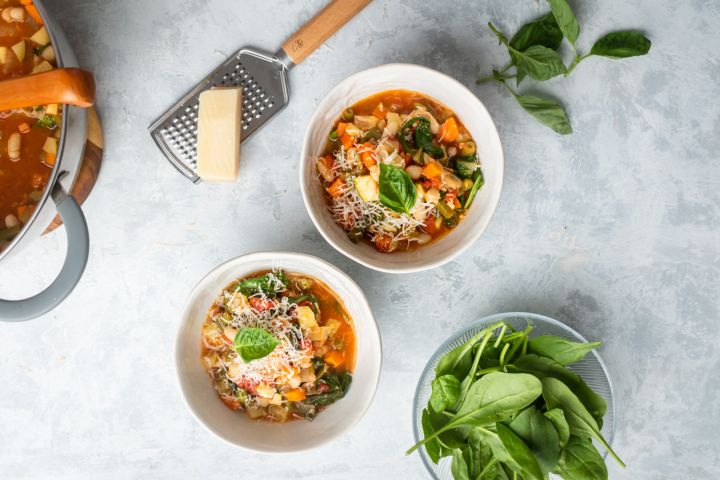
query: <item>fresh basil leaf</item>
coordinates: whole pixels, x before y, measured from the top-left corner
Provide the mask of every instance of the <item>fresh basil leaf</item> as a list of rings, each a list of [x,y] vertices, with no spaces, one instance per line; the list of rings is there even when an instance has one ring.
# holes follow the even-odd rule
[[[565,480],[608,480],[608,475],[607,467],[602,457],[594,446],[591,441],[582,439],[578,437],[572,436],[564,449],[558,466],[557,473]]]
[[[508,47],[511,56],[516,66],[532,78],[536,80],[543,81],[565,73],[567,69],[558,53],[542,45],[534,45],[523,51],[519,51],[511,47]]]
[[[527,95],[517,95],[515,97],[519,104],[530,114],[543,124],[558,133],[563,135],[572,133],[572,128],[566,113],[562,106],[557,102],[553,100],[543,99],[539,97]]]
[[[591,351],[601,346],[602,342],[582,343],[574,342],[557,336],[545,335],[530,339],[528,346],[530,352],[535,353],[541,356],[547,357],[564,366],[572,364],[581,360]]]
[[[624,462],[620,459],[600,433],[598,424],[575,394],[564,383],[557,379],[550,377],[542,379],[542,395],[547,405],[548,409],[561,408],[569,425],[572,434],[584,438],[595,438],[610,454],[621,466],[625,466]]]
[[[240,329],[236,335],[233,343],[233,347],[240,357],[245,363],[262,358],[270,354],[280,342],[268,332],[260,328],[245,327]]]
[[[642,33],[635,31],[619,31],[608,33],[595,42],[589,54],[618,59],[644,55],[648,53],[651,47],[651,42]]]
[[[547,0],[553,14],[561,31],[571,44],[574,44],[579,35],[580,29],[579,24],[567,0]]]
[[[521,438],[514,433],[509,427],[502,423],[496,423],[496,429],[497,433],[503,445],[509,454],[517,464],[521,467],[523,474],[527,474],[528,478],[534,480],[543,480],[545,478],[534,454]]]
[[[546,411],[544,414],[553,424],[558,434],[561,446],[565,446],[570,438],[570,431],[569,426],[565,417],[562,409],[557,408]]]
[[[525,442],[534,454],[543,473],[549,473],[553,471],[557,465],[560,457],[561,448],[559,435],[552,422],[541,413],[535,406],[531,405],[516,416],[509,424],[509,428]]]
[[[523,51],[532,46],[537,45],[541,45],[556,51],[563,40],[563,35],[553,14],[550,13],[524,25],[520,29],[512,38],[509,43],[511,47],[519,51]]]
[[[395,211],[401,213],[409,213],[415,204],[416,200],[416,187],[409,175],[402,169],[394,166],[380,163],[379,190],[379,199],[382,204]]]
[[[495,34],[498,39],[500,45],[501,44],[508,45],[508,41],[507,37],[492,24],[492,22],[488,22],[488,26],[491,31]]]
[[[454,449],[452,455],[451,471],[454,480],[471,480],[468,472],[468,467],[464,457],[461,449]]]
[[[460,381],[454,375],[443,375],[434,379],[432,383],[432,391],[429,402],[432,409],[436,412],[441,412],[449,406],[454,405],[457,401],[460,394]]]

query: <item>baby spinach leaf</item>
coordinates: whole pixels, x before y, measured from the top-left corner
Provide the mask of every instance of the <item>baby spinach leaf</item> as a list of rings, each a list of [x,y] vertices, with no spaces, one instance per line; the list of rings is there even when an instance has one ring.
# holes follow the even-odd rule
[[[472,362],[472,351],[475,345],[479,343],[484,337],[487,329],[483,329],[474,335],[466,342],[460,345],[441,357],[435,369],[436,376],[440,376],[448,374],[452,374],[458,378],[465,378],[469,372]]]
[[[416,201],[416,187],[409,175],[402,169],[394,166],[380,163],[379,190],[379,198],[381,203],[387,207],[399,213],[409,213]]]
[[[559,364],[548,358],[539,356],[535,354],[527,354],[516,359],[512,366],[518,371],[528,373],[533,375],[540,379],[550,377],[558,379],[567,385],[576,394],[583,404],[596,420],[602,419],[606,411],[607,406],[605,400],[586,385],[580,376]],[[508,372],[513,370],[508,366]]]
[[[515,417],[509,424],[509,428],[525,442],[534,454],[543,472],[548,473],[554,470],[559,460],[561,449],[559,435],[552,422],[541,413],[535,406],[531,405]]]
[[[546,411],[544,414],[553,424],[559,436],[561,446],[565,446],[570,438],[570,429],[562,409],[557,408]]]
[[[571,44],[574,44],[578,37],[579,36],[580,28],[576,18],[567,0],[547,0],[553,14],[561,31]]]
[[[235,337],[233,344],[234,349],[245,363],[262,358],[271,353],[280,342],[268,332],[260,328],[244,327],[239,330]]]
[[[450,374],[441,376],[435,378],[432,383],[432,391],[429,403],[432,409],[436,412],[441,412],[449,406],[454,405],[457,401],[460,394],[460,381],[454,376]]]
[[[515,434],[511,429],[502,423],[496,423],[497,434],[506,450],[516,463],[522,467],[523,474],[527,474],[528,478],[534,480],[544,480],[545,477],[533,453],[520,437]]]
[[[468,453],[466,457],[468,468],[471,478],[478,480],[496,480],[497,476],[497,461],[493,452],[489,444],[483,441],[481,436],[474,434],[472,430],[468,436]]]
[[[451,472],[453,476],[454,480],[470,480],[468,469],[462,450],[458,449],[454,449],[452,455]]]
[[[510,46],[519,51],[523,51],[534,45],[541,45],[556,51],[562,41],[563,35],[557,23],[553,14],[549,13],[544,16],[537,19],[522,26],[509,42]]]
[[[424,447],[428,455],[433,462],[433,463],[437,464],[440,458],[443,456],[441,446],[437,438],[434,439],[425,443]],[[430,437],[435,433],[431,423],[428,409],[424,409],[421,418],[421,423],[424,437]]]
[[[488,446],[497,460],[502,463],[510,464],[519,469],[515,462],[506,449],[496,432],[482,427],[476,427],[471,429],[468,438],[472,446],[473,442],[483,444]]]
[[[565,73],[567,70],[559,54],[553,50],[541,45],[534,45],[523,51],[519,51],[511,47],[508,47],[512,58],[516,66],[533,79],[543,81]]]
[[[561,104],[556,101],[529,95],[515,95],[516,100],[525,110],[543,124],[558,133],[564,135],[572,133],[572,127],[565,111]]]
[[[651,42],[641,33],[637,31],[618,31],[609,33],[605,35],[595,42],[591,50],[590,54],[616,59],[625,58],[644,55],[648,53],[651,47]]]
[[[598,425],[593,417],[578,398],[564,383],[557,379],[550,377],[542,379],[542,394],[549,409],[562,408],[572,434],[584,438],[595,438],[611,455],[622,467],[626,466],[623,462],[615,453],[607,442],[600,433]]]
[[[536,337],[529,340],[529,351],[537,354],[541,356],[547,357],[564,366],[570,365],[583,359],[588,353],[594,349],[599,348],[602,344],[601,342],[581,343],[571,341],[557,336],[546,335]]]
[[[597,450],[589,440],[584,440],[573,435],[570,439],[561,456],[557,472],[563,480],[608,480],[608,475],[607,467],[603,459]]]

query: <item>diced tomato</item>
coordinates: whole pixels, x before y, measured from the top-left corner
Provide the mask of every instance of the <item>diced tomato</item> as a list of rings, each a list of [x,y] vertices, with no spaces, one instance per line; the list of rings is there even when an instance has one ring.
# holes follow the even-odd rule
[[[392,237],[388,235],[379,235],[375,237],[374,242],[376,249],[381,252],[390,252],[392,245]]]
[[[252,308],[260,312],[269,310],[275,306],[275,302],[268,299],[264,299],[256,297],[250,297],[248,300]]]
[[[240,404],[238,400],[230,397],[222,396],[221,399],[225,405],[231,409],[232,410],[238,410],[240,406]]]
[[[434,235],[438,230],[436,224],[436,220],[434,215],[428,215],[425,220],[422,230],[431,235]]]
[[[336,198],[342,195],[346,187],[346,183],[343,179],[339,177],[334,180],[327,188],[327,190],[331,197]]]
[[[442,180],[440,176],[438,176],[424,181],[423,180],[422,184],[425,189],[435,188],[439,189],[442,185]]]
[[[457,198],[456,194],[455,193],[447,192],[444,198],[444,201],[449,204],[452,203],[454,209],[460,208],[461,205]]]

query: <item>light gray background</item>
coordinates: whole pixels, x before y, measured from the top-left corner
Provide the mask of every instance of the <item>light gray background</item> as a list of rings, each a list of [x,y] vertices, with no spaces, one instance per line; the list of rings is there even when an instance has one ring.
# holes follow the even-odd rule
[[[85,207],[92,236],[91,260],[82,283],[62,306],[42,319],[22,325],[0,325],[0,478],[356,478],[421,478],[426,474],[418,456],[405,457],[403,451],[412,444],[411,398],[422,367],[440,342],[467,322],[495,312],[528,310],[561,319],[589,338],[605,341],[602,352],[615,381],[619,415],[615,447],[630,467],[623,472],[610,462],[611,479],[714,479],[720,470],[717,440],[720,429],[718,322],[720,284],[718,223],[720,219],[720,105],[718,101],[720,2],[663,0],[574,2],[582,27],[579,48],[586,52],[596,37],[612,28],[644,28],[654,43],[650,56],[622,61],[588,59],[569,77],[523,88],[553,93],[566,104],[576,133],[562,138],[530,119],[497,85],[474,86],[474,79],[507,58],[485,25],[491,19],[510,33],[525,21],[547,11],[544,3],[530,0],[400,1],[378,0],[291,74],[291,106],[243,148],[239,182],[231,186],[192,185],[174,171],[155,148],[145,128],[176,99],[236,49],[247,44],[273,50],[325,1],[139,0],[49,0],[50,8],[65,28],[82,64],[95,72],[106,137],[106,155],[99,183]],[[231,257],[258,250],[293,250],[321,256],[351,274],[367,293],[377,315],[384,344],[382,377],[375,403],[351,434],[328,447],[307,454],[278,457],[248,454],[225,445],[197,425],[183,406],[174,379],[173,344],[180,309],[193,284],[206,272]],[[389,62],[414,62],[445,71],[473,89],[495,117],[506,153],[506,178],[500,206],[485,235],[453,264],[421,274],[393,276],[370,271],[334,252],[316,231],[304,209],[298,187],[298,155],[307,120],[323,95],[341,79],[358,70]],[[2,266],[0,295],[17,297],[35,292],[59,270],[65,243],[64,233],[53,233]]]

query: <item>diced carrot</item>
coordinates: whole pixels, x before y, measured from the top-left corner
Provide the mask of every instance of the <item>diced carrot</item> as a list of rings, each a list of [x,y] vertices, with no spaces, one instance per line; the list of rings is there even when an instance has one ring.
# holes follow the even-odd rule
[[[18,217],[22,223],[27,223],[29,220],[34,210],[34,206],[24,205],[20,205],[17,210],[18,213]]]
[[[353,146],[354,142],[354,138],[351,136],[347,134],[346,134],[342,136],[341,141],[344,149],[347,150],[351,148]]]
[[[338,137],[342,137],[345,133],[347,123],[339,122],[336,130],[337,130]]]
[[[443,123],[438,133],[439,135],[439,140],[442,142],[454,142],[457,138],[459,134],[458,126],[456,121],[454,117],[450,117]]]
[[[341,178],[337,178],[327,187],[327,191],[331,197],[336,198],[341,196],[346,186],[345,181]]]
[[[387,111],[384,107],[384,106],[381,101],[375,108],[372,113],[373,116],[380,119],[385,119],[387,115]]]
[[[45,156],[45,163],[50,166],[54,166],[56,159],[57,155],[52,153],[47,153],[46,151]]]
[[[30,126],[25,122],[18,124],[18,131],[21,133],[28,133],[30,130]]]
[[[337,368],[344,363],[345,357],[344,359],[344,354],[340,351],[334,350],[329,351],[324,357],[325,362],[334,368]]]
[[[299,388],[294,388],[286,392],[285,395],[288,401],[295,402],[305,400],[306,395],[303,389],[298,387]]]
[[[374,165],[377,163],[374,157],[374,153],[375,151],[374,147],[371,143],[367,142],[368,143],[363,144],[363,151],[361,155],[361,159],[366,168],[370,169]]]
[[[28,13],[38,25],[44,25],[44,23],[36,7],[31,3],[27,4],[25,4],[25,8]]]
[[[421,171],[422,175],[429,179],[440,176],[443,171],[442,167],[435,162],[431,162],[426,164]]]

